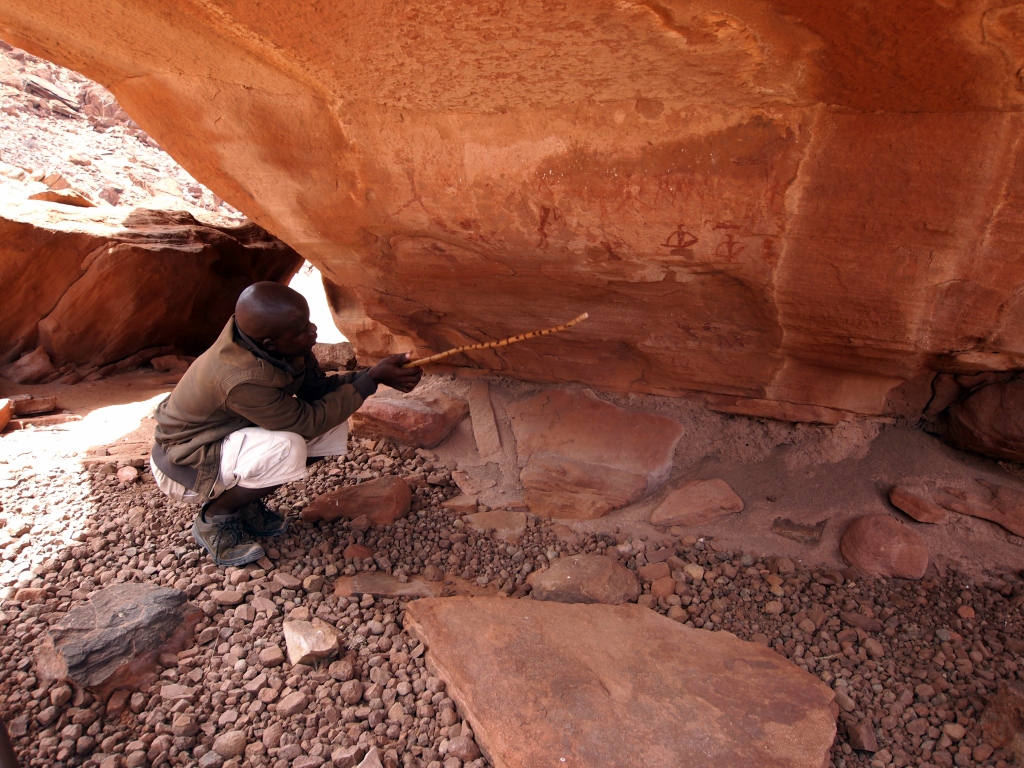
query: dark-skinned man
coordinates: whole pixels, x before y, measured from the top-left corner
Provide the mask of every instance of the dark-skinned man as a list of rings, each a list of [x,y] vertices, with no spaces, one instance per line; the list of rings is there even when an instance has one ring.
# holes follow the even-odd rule
[[[235,312],[214,344],[190,366],[169,397],[159,405],[151,466],[158,487],[173,500],[202,504],[192,528],[192,535],[220,566],[238,566],[260,559],[265,553],[255,539],[280,535],[288,528],[288,520],[267,507],[261,500],[281,485],[304,478],[308,458],[346,454],[348,419],[381,384],[409,393],[422,376],[420,368],[402,369],[407,355],[389,356],[369,370],[329,377],[321,372],[312,354],[317,328],[310,321],[307,303],[299,293],[278,283],[261,282],[244,289],[236,304]]]

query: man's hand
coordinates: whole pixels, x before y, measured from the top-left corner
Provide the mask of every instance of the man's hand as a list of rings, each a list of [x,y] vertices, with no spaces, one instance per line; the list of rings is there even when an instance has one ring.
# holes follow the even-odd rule
[[[368,371],[369,375],[379,384],[383,384],[405,393],[410,392],[418,383],[422,375],[422,367],[401,368],[410,358],[408,354],[399,354],[384,358]]]

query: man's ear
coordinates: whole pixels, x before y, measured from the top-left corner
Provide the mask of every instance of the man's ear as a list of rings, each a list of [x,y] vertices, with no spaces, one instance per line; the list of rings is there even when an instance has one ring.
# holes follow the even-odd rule
[[[272,337],[268,337],[262,340],[261,345],[265,351],[270,352],[275,351],[277,347],[276,342]]]

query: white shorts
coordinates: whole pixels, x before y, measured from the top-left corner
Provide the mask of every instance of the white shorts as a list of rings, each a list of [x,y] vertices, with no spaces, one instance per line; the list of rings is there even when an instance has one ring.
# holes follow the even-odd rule
[[[258,427],[244,428],[232,433],[222,440],[220,471],[211,496],[206,498],[166,476],[150,459],[150,467],[158,487],[173,500],[188,503],[199,503],[217,497],[230,488],[237,486],[253,489],[273,487],[305,478],[307,457],[338,456],[347,454],[348,421],[311,440],[306,440],[297,434],[283,431],[270,431]]]

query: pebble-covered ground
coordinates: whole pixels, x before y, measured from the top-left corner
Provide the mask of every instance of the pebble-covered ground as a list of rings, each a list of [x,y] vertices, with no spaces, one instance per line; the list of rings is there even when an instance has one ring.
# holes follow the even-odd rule
[[[533,518],[522,540],[510,545],[470,531],[441,502],[457,493],[449,471],[427,452],[356,439],[349,456],[315,463],[306,481],[281,488],[271,503],[296,514],[312,497],[336,486],[394,473],[416,485],[412,514],[392,526],[359,532],[342,523],[312,525],[300,521],[268,551],[268,558],[245,569],[217,569],[187,533],[196,509],[165,500],[146,471],[132,484],[118,481],[116,460],[73,473],[70,468],[18,469],[0,484],[0,530],[3,646],[0,650],[0,711],[25,766],[200,766],[302,768],[329,765],[348,745],[378,746],[385,766],[487,766],[442,682],[428,674],[417,641],[402,630],[403,600],[335,597],[330,590],[334,577],[373,569],[412,576],[431,566],[521,598],[529,593],[525,576],[558,557],[581,552],[607,553],[643,574],[650,562],[666,562],[677,581],[676,594],[654,599],[647,583],[641,601],[679,621],[768,644],[836,689],[840,726],[832,757],[834,766],[1008,766],[1013,758],[984,743],[978,722],[986,700],[1001,682],[1020,679],[1023,584],[1015,573],[978,584],[953,571],[928,574],[923,582],[860,580],[852,573],[809,571],[786,559],[719,550],[713,540],[674,536],[642,539],[623,529],[616,538],[581,537]],[[169,707],[143,690],[110,711],[88,694],[38,682],[31,655],[49,625],[96,587],[120,581],[146,581],[184,589],[203,611],[195,646],[165,661],[161,679],[195,687],[199,695]],[[346,656],[323,667],[291,666],[283,659],[283,617],[320,616],[343,631]],[[210,749],[215,739],[231,732],[244,734],[245,754],[225,761]],[[847,732],[868,721],[880,748],[875,754],[853,750]],[[225,607],[212,598],[225,587],[253,595],[255,606]],[[352,542],[369,546],[376,559],[345,560],[340,553]],[[309,588],[282,589],[275,573],[306,581]],[[858,631],[853,625],[875,618],[883,631]],[[289,711],[305,698],[315,705]]]

